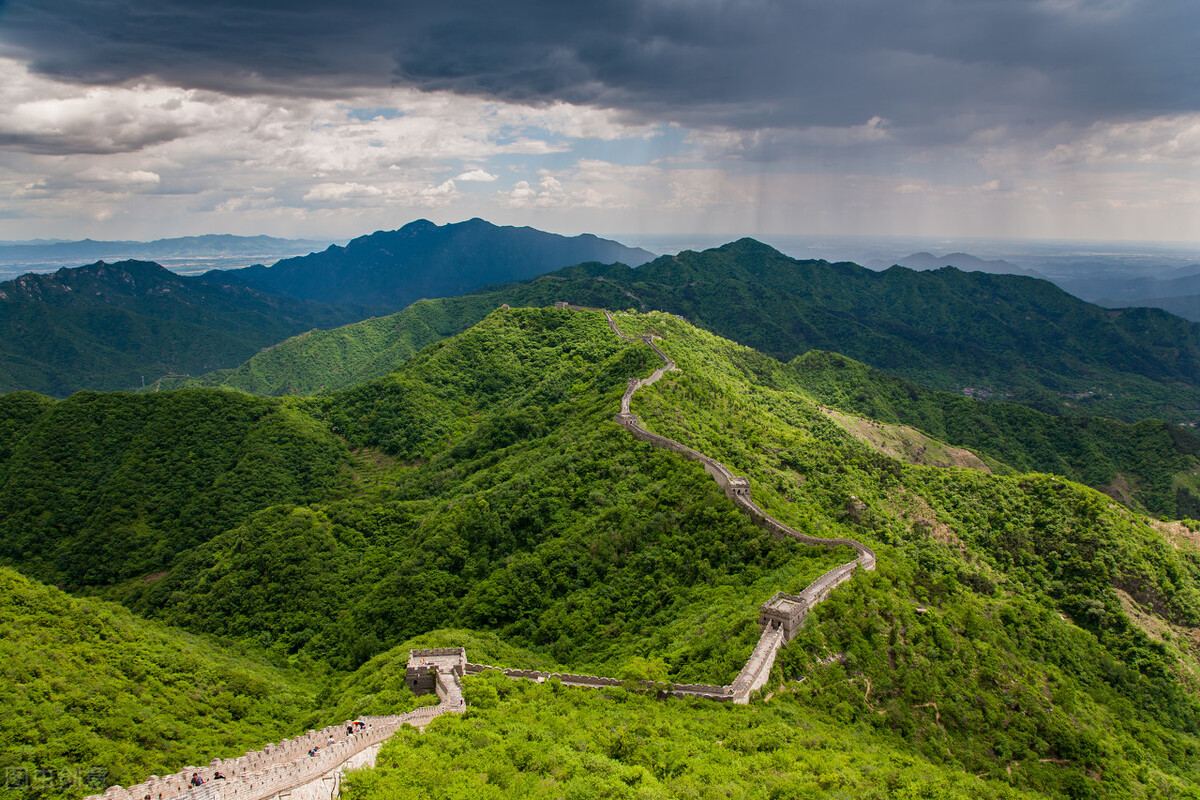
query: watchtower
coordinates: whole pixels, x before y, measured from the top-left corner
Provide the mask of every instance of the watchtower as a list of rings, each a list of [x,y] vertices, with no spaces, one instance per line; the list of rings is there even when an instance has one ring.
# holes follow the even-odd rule
[[[784,643],[789,642],[794,636],[803,623],[808,611],[808,602],[802,597],[779,592],[760,608],[759,622],[761,628],[765,630],[769,627],[782,627],[784,635]]]
[[[747,478],[742,476],[733,476],[728,479],[728,484],[726,488],[726,493],[731,499],[737,497],[750,497],[750,484]]]
[[[449,648],[415,649],[411,650],[406,670],[406,683],[414,694],[426,694],[437,690],[437,673],[453,674],[461,678],[465,671],[466,662],[465,647]]]

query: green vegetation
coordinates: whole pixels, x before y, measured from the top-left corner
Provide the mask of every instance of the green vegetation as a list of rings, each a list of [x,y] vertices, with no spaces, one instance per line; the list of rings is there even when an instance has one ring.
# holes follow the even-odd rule
[[[309,328],[339,325],[363,318],[367,313],[361,308],[336,306],[269,295],[241,287],[232,287],[176,275],[152,262],[124,261],[113,264],[98,263],[45,275],[30,274],[0,284],[0,392],[30,390],[61,397],[78,390],[124,390],[154,383],[164,375],[199,374],[240,363],[262,348]]]
[[[475,324],[501,304],[494,295],[489,293],[435,301],[420,300],[400,312],[328,330],[313,330],[265,349],[240,366],[192,379],[173,382],[171,386],[220,386],[265,396],[302,395],[347,388],[392,373],[425,346],[458,333]]]
[[[658,309],[682,315],[695,324],[783,360],[814,350],[835,351],[928,388],[1009,400],[1049,413],[1070,416],[1105,416],[1133,422],[1150,417],[1177,422],[1200,421],[1200,326],[1156,309],[1104,309],[1075,298],[1046,281],[1019,276],[961,272],[952,268],[920,272],[898,267],[877,273],[853,264],[793,260],[754,240],[744,239],[718,248],[663,257],[633,269],[620,265],[580,264],[525,282],[470,294],[447,306],[448,332],[465,329],[497,305],[546,305],[558,300],[607,309]],[[229,385],[273,394],[352,385],[396,368],[410,355],[401,335],[389,333],[386,319],[347,328],[327,343],[287,342]],[[312,368],[304,366],[302,354],[318,352]]]
[[[233,756],[304,730],[313,710],[317,686],[312,673],[281,668],[239,650],[137,618],[121,606],[90,599],[77,599],[0,567],[0,765],[0,797],[76,797],[101,791],[109,785],[137,783],[151,774],[164,775],[192,764],[207,764],[212,758]],[[22,770],[31,784],[27,789],[17,785]]]
[[[343,444],[317,421],[287,403],[210,390],[142,395],[81,393],[55,403],[24,392],[0,397],[0,559],[45,580],[75,585],[101,584],[165,570],[179,553],[189,550],[270,503],[305,503],[325,496],[336,487],[348,485],[350,456]]]
[[[401,311],[328,330],[314,330],[282,342],[259,353],[235,369],[217,371],[197,378],[172,381],[169,386],[219,386],[267,396],[304,395],[349,388],[387,375],[399,369],[423,347],[466,330],[503,305],[515,307],[547,307],[562,299],[563,281],[553,275],[451,298],[418,301]],[[621,299],[614,305],[606,301],[597,304],[615,308],[629,303],[629,298],[616,293]],[[615,293],[605,293],[606,299]]]
[[[466,644],[474,661],[721,683],[731,681],[757,640],[756,608],[776,590],[796,591],[850,553],[773,541],[737,512],[699,465],[635,440],[610,420],[629,377],[647,375],[658,362],[649,347],[615,338],[600,314],[543,309],[497,310],[473,328],[427,347],[394,373],[341,392],[276,401],[202,389],[148,396],[81,395],[56,404],[19,394],[0,402],[5,506],[0,538],[13,565],[49,576],[71,574],[138,612],[194,632],[219,635],[320,674],[317,706],[342,716],[411,705],[398,680],[409,643]],[[704,451],[751,478],[755,501],[806,534],[859,539],[877,550],[880,568],[838,588],[777,662],[771,702],[744,709],[652,702],[620,692],[587,695],[481,679],[469,685],[470,714],[432,726],[433,762],[424,740],[405,736],[387,750],[392,768],[359,779],[356,798],[411,793],[468,796],[467,782],[490,797],[545,792],[585,796],[596,785],[663,797],[744,785],[745,796],[1019,796],[1019,790],[1069,797],[1195,797],[1200,780],[1200,525],[1155,523],[1090,489],[1055,476],[908,465],[864,445],[822,410],[819,378],[663,314],[619,316],[626,333],[656,332],[681,369],[637,394],[633,408],[649,428]],[[140,540],[109,526],[111,558],[75,530],[121,512],[152,531]],[[901,402],[881,391],[881,407],[938,422],[938,398]],[[180,476],[174,467],[191,452],[206,471]],[[1022,432],[1006,452],[1032,452]],[[573,735],[548,719],[567,714]]]
[[[793,260],[754,240],[744,239],[714,250],[661,258],[636,270],[579,267],[555,274],[578,281],[598,278],[636,296],[645,306],[681,314],[695,324],[779,358],[791,358],[812,349],[835,351],[932,389],[958,391],[966,386],[1055,414],[1109,416],[1134,421],[1149,417],[1178,421],[1197,419],[1196,389],[1200,386],[1200,326],[1155,309],[1104,309],[1077,299],[1044,280],[946,269],[918,272],[898,267],[877,273],[855,265]]]
[[[467,713],[439,718],[421,734],[405,729],[386,744],[374,770],[351,773],[342,790],[347,800],[383,798],[429,798],[433,800],[473,800],[487,798],[764,798],[877,798],[881,800],[1022,798],[1035,796],[915,755],[904,744],[862,725],[852,726],[815,714],[793,695],[781,695],[768,704],[751,707],[726,706],[704,701],[659,701],[618,688],[603,692],[509,680],[494,672],[466,680]]]
[[[1103,772],[1116,794],[1150,794],[1159,781],[1182,787],[1198,779],[1191,766],[1200,750],[1194,631],[1200,621],[1200,554],[1185,534],[1168,542],[1158,530],[1095,492],[1051,476],[992,476],[976,471],[903,465],[868,451],[796,395],[796,371],[663,315],[622,319],[627,327],[664,333],[663,347],[681,367],[635,399],[634,409],[653,429],[710,453],[752,479],[757,502],[802,531],[842,523],[877,549],[880,569],[839,589],[780,660],[784,677],[805,677],[803,694],[838,719],[863,721],[901,733],[931,759],[949,751],[969,772],[1007,774],[1006,759],[1028,762],[1018,784],[1070,793],[1085,773]]]
[[[1200,475],[1200,436],[1170,423],[1148,420],[1133,424],[1095,417],[1072,418],[1052,416],[1012,403],[984,403],[947,393],[930,391],[834,353],[811,351],[790,361],[804,390],[822,403],[878,422],[908,424],[933,437],[972,450],[999,471],[1052,472],[1099,489],[1121,501],[1151,513],[1179,518],[1200,516],[1200,494],[1195,489],[1195,476]]]
[[[127,583],[116,592],[136,609],[188,628],[224,635],[249,636],[285,655],[303,653],[347,668],[416,634],[449,624],[498,631],[505,641],[546,652],[561,663],[597,672],[619,671],[631,657],[665,656],[675,681],[724,681],[737,672],[757,638],[756,607],[780,587],[797,590],[846,556],[794,545],[777,546],[739,514],[699,467],[638,443],[610,421],[628,376],[647,373],[652,353],[613,337],[601,315],[552,310],[515,310],[496,313],[458,338],[431,346],[396,374],[307,404],[355,448],[378,448],[401,463],[381,489],[308,508],[275,505],[187,553],[160,581]]]

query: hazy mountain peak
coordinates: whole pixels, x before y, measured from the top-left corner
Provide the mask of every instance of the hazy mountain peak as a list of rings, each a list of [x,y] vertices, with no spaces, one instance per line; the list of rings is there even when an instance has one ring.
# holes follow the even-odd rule
[[[489,285],[533,278],[555,269],[586,262],[641,264],[653,258],[653,253],[587,234],[569,237],[525,227],[498,226],[477,217],[463,222],[438,225],[424,219],[415,220],[394,231],[379,231],[350,241],[345,247],[280,261],[268,268],[251,268],[206,274],[208,278],[224,283],[234,283],[303,299],[351,303],[397,309],[419,299],[457,295]]]

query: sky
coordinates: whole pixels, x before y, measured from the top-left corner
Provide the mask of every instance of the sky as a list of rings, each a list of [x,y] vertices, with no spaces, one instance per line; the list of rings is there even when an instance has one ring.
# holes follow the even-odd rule
[[[0,238],[141,239],[212,233],[341,239],[423,218],[445,223],[474,217],[561,232],[937,236],[1200,241],[1200,5],[1193,0],[594,0],[441,0],[437,2],[274,0],[0,0]]]

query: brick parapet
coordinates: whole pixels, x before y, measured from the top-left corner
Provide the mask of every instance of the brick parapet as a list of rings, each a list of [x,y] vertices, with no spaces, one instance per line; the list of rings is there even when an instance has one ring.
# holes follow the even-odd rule
[[[336,770],[362,752],[381,743],[406,724],[421,728],[439,715],[457,710],[440,704],[399,715],[361,718],[368,726],[362,732],[347,736],[344,726],[332,726],[269,745],[238,758],[213,760],[207,767],[190,766],[172,775],[161,777],[153,776],[145,782],[128,787],[111,786],[101,795],[90,796],[87,800],[141,800],[148,796],[155,800],[262,800],[317,779]],[[202,776],[207,782],[198,787],[190,786],[190,779],[194,773]],[[224,780],[211,780],[217,770],[226,776]],[[329,737],[336,739],[334,745],[328,746]],[[318,748],[316,755],[307,755],[314,748]]]

